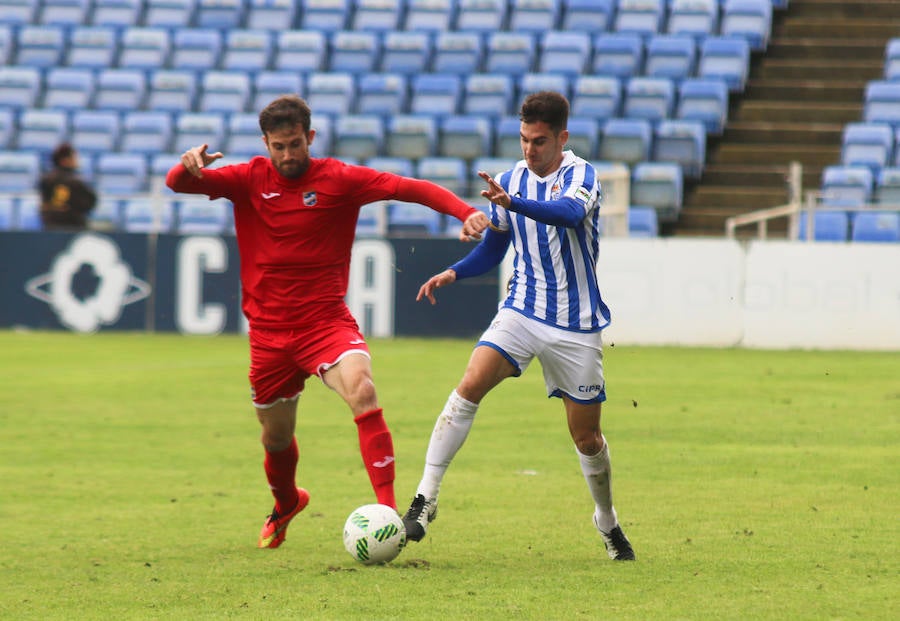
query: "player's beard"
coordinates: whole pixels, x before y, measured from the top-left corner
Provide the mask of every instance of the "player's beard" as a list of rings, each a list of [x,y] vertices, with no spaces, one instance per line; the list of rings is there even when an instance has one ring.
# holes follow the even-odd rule
[[[279,163],[278,170],[281,174],[283,176],[290,179],[296,179],[303,175],[309,165],[309,161],[291,160],[291,161]]]

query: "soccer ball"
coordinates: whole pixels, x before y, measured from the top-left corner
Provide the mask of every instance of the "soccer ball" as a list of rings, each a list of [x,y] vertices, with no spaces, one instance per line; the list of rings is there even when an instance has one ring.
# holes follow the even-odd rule
[[[343,536],[344,547],[355,560],[367,565],[387,563],[396,558],[406,544],[406,532],[402,521],[396,510],[384,504],[368,504],[355,509],[348,517],[344,525]]]

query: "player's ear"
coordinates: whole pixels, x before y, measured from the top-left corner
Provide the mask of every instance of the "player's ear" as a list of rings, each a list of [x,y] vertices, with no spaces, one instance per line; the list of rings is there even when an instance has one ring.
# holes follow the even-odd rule
[[[316,134],[316,130],[314,129],[310,129],[309,134],[308,132],[307,139],[308,145],[311,145],[313,142]]]

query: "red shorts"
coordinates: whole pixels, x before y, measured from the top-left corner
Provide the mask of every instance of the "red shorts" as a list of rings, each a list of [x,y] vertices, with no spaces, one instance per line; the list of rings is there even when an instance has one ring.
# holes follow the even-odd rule
[[[282,399],[294,398],[303,390],[307,377],[321,374],[349,353],[361,353],[369,357],[368,347],[355,321],[335,321],[327,326],[320,325],[310,329],[282,329],[252,328],[249,332],[250,354],[250,366],[249,377],[254,405],[264,407]]]

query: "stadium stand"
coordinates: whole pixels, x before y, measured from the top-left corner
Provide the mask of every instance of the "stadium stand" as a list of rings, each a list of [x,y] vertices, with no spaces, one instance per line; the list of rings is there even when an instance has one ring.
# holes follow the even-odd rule
[[[94,0],[94,7],[90,17],[90,24],[97,26],[109,26],[119,28],[123,28],[137,25],[142,8],[142,0]]]
[[[179,112],[193,110],[195,106],[196,88],[197,81],[196,76],[193,72],[185,70],[171,70],[163,69],[155,71],[150,74],[147,98],[147,108],[151,110],[173,112]]]
[[[403,176],[412,177],[414,174],[414,168],[413,161],[407,158],[384,156],[376,156],[365,161],[366,166],[382,171],[397,174]]]
[[[171,149],[177,152],[183,152],[199,144],[209,143],[210,150],[214,152],[222,149],[224,145],[226,136],[226,123],[223,115],[216,113],[199,113],[187,112],[177,116],[174,125],[174,138]]]
[[[132,197],[123,202],[123,213],[122,217],[124,230],[128,232],[159,233],[166,233],[171,231],[175,220],[175,201],[168,197],[162,200],[156,200],[146,197]]]
[[[270,66],[273,45],[271,33],[266,30],[238,30],[227,31],[225,42],[224,52],[219,66],[222,70],[231,71],[243,71],[253,75],[265,70]]]
[[[389,73],[376,73],[361,76],[358,81],[358,93],[356,110],[357,114],[373,114],[381,116],[386,120],[393,115],[401,114],[406,110],[407,104],[408,82],[405,75]]]
[[[869,167],[876,177],[883,167],[891,164],[894,147],[894,133],[889,125],[877,123],[849,123],[843,128],[841,143],[841,164],[845,166],[863,165]]]
[[[40,158],[37,152],[22,152],[14,150],[0,151],[0,189],[4,192],[25,192],[33,190],[40,174]]]
[[[53,67],[46,72],[44,94],[42,106],[46,108],[57,108],[71,110],[88,108],[92,103],[94,92],[94,74],[91,70],[66,67]]]
[[[694,75],[697,61],[697,47],[693,38],[686,35],[655,35],[647,41],[644,75],[651,77],[657,77],[670,79],[677,83],[686,78]]]
[[[682,207],[683,189],[683,174],[681,168],[678,164],[650,162],[643,161],[635,164],[632,170],[631,187],[631,204],[645,206],[654,208],[660,221],[670,222],[676,220]]]
[[[384,33],[397,30],[400,25],[401,12],[406,2],[397,2],[393,0],[356,0],[356,4],[351,17],[351,29],[359,31],[370,31],[378,33]]]
[[[406,75],[413,75],[426,72],[430,65],[432,53],[432,38],[426,32],[417,32],[399,31],[385,33],[383,38],[382,55],[379,63],[381,71]]]
[[[644,41],[640,35],[623,33],[619,34],[601,33],[594,38],[594,52],[592,62],[592,72],[596,75],[613,76],[626,80],[642,73],[643,69],[645,52]]]
[[[94,102],[94,107],[98,109],[109,109],[123,112],[141,109],[143,104],[147,88],[145,75],[141,70],[112,68],[100,70],[98,74]]]
[[[699,63],[696,74],[699,78],[724,80],[732,93],[739,93],[744,91],[749,74],[750,62],[750,44],[745,38],[710,36],[703,41],[701,46]]]
[[[574,116],[587,117],[593,117],[601,122],[620,116],[622,96],[622,90],[619,78],[612,76],[600,76],[582,75],[575,80],[571,105],[571,111]]]
[[[886,123],[895,127],[900,127],[900,81],[884,81],[876,80],[867,83],[864,94],[864,101],[863,120],[869,123]]]
[[[454,23],[457,4],[456,0],[408,0],[404,26],[405,31],[419,31],[442,32],[450,30]]]
[[[234,113],[229,116],[227,133],[223,151],[236,156],[242,156],[265,155],[265,149],[257,113]]]
[[[659,236],[659,222],[656,209],[646,206],[634,205],[629,208],[628,215],[628,224],[629,236],[635,238],[655,238]]]
[[[848,213],[844,211],[815,211],[813,217],[813,228],[812,235],[814,241],[839,242],[844,242],[848,240],[850,221]],[[808,212],[800,212],[798,239],[805,240],[809,237],[808,224]]]
[[[159,27],[173,29],[188,28],[193,21],[197,0],[146,0],[146,6],[144,14],[144,25],[151,27]]]
[[[18,30],[15,37],[16,49],[15,62],[17,66],[35,67],[44,69],[60,65],[65,47],[65,29],[61,26],[47,26],[25,25]]]
[[[459,4],[457,16],[456,29],[462,31],[471,31],[485,33],[492,33],[504,30],[507,24],[508,5],[506,0],[458,0]]]
[[[387,206],[388,233],[393,235],[412,236],[437,236],[441,234],[443,227],[443,219],[442,214],[418,204],[398,201],[390,201]]]
[[[298,73],[287,71],[261,71],[254,76],[253,83],[253,101],[251,106],[253,111],[260,111],[276,97],[287,94],[302,95],[303,91],[302,77]]]
[[[701,122],[672,119],[662,120],[654,129],[652,161],[674,163],[680,165],[685,179],[694,180],[700,178],[706,162],[706,129]]]
[[[93,179],[98,193],[117,194],[127,194],[145,192],[148,188],[148,161],[143,155],[136,153],[105,153],[98,156],[96,161]]]
[[[537,72],[557,74],[571,80],[581,75],[586,71],[591,58],[592,46],[590,36],[586,31],[554,31],[550,30],[540,35],[540,54],[537,66]]]
[[[2,0],[0,3],[0,23],[18,26],[35,23],[39,4],[31,0]]]
[[[536,45],[534,36],[530,33],[520,32],[501,31],[489,34],[487,39],[485,65],[485,72],[490,73],[504,74],[517,77],[532,70],[535,56]]]
[[[173,120],[170,113],[161,111],[151,111],[135,110],[124,114],[122,125],[122,133],[120,149],[126,153],[152,154],[159,152],[169,152],[171,143],[173,130]]]
[[[495,157],[517,161],[522,158],[522,153],[520,143],[520,127],[521,123],[518,117],[510,116],[503,116],[496,122],[495,135],[495,146],[494,153]]]
[[[436,119],[430,116],[420,115],[396,115],[389,118],[385,150],[386,156],[406,158],[416,160],[436,154],[438,132]]]
[[[337,116],[351,113],[354,108],[356,96],[354,78],[350,73],[313,72],[307,77],[306,92],[306,98],[313,110],[318,114]]]
[[[10,147],[16,134],[16,119],[11,108],[0,108],[0,150],[6,150]]]
[[[68,139],[69,133],[69,121],[66,112],[62,110],[32,109],[27,109],[22,111],[19,117],[17,134],[18,138],[16,148],[25,151],[38,151],[49,153],[60,143]]]
[[[368,73],[375,70],[381,54],[381,38],[377,33],[364,31],[339,31],[332,34],[330,42],[329,65],[329,71],[346,73],[354,75]]]
[[[568,126],[569,136],[567,145],[575,154],[587,160],[593,159],[597,154],[600,132],[600,125],[597,119],[590,117],[579,117],[573,116],[569,118]]]
[[[900,206],[900,168],[892,167],[887,168],[882,168],[877,177],[875,189],[875,202],[888,205]]]
[[[460,196],[467,196],[467,189],[468,178],[464,159],[449,157],[425,157],[418,160],[416,167],[416,177],[431,181],[446,188]]]
[[[569,31],[583,31],[589,33],[595,33],[608,31],[612,22],[612,17],[615,11],[616,0],[563,0],[563,14],[560,24],[560,30]]]
[[[153,70],[167,65],[171,45],[169,30],[162,28],[129,27],[123,31],[120,41],[120,48],[118,66],[127,69]]]
[[[301,4],[299,30],[323,32],[327,33],[342,30],[348,26],[352,0],[302,0]]]
[[[562,0],[510,0],[509,17],[509,30],[516,32],[528,32],[540,34],[558,27]]]
[[[121,120],[119,114],[113,111],[103,111],[88,109],[73,111],[71,118],[71,140],[83,155],[92,155],[117,150],[121,129]]]
[[[484,46],[482,37],[476,32],[457,32],[439,32],[435,38],[433,62],[433,72],[438,73],[448,73],[464,75],[480,72],[484,54]]]
[[[470,74],[465,80],[462,109],[463,113],[469,115],[481,115],[493,119],[510,113],[515,93],[513,77],[503,73]]]
[[[623,106],[623,116],[633,119],[645,119],[655,123],[672,116],[676,99],[676,88],[674,82],[667,78],[657,78],[642,76],[637,76],[628,81],[625,87]]]
[[[312,30],[289,30],[277,32],[273,64],[274,70],[294,71],[303,74],[322,71],[326,65],[327,42],[326,36],[322,31]]]
[[[900,80],[900,36],[890,40],[886,46],[885,50],[884,69],[883,75],[885,80],[890,81],[895,81]]]
[[[230,222],[231,203],[224,199],[210,200],[206,197],[183,197],[174,205],[177,215],[176,232],[183,234],[222,234],[227,232]]]
[[[666,0],[619,0],[612,28],[614,32],[636,34],[646,38],[661,32],[664,21],[666,6]]]
[[[728,116],[729,96],[728,86],[724,81],[695,78],[688,78],[679,86],[678,101],[676,107],[675,118],[686,120],[695,120],[703,122],[708,134],[719,136],[723,133]]]
[[[599,148],[599,156],[601,160],[624,163],[630,166],[649,160],[652,146],[652,125],[647,119],[613,118],[605,122]]]
[[[874,186],[874,177],[871,170],[864,166],[847,166],[833,165],[824,167],[821,187],[823,204],[832,207],[860,207],[871,202]]]
[[[264,30],[271,32],[281,31],[293,27],[297,16],[299,2],[292,0],[247,0],[245,27],[249,29]]]
[[[900,243],[900,212],[859,212],[854,215],[851,226],[851,239],[856,242]]]
[[[106,27],[83,26],[73,28],[70,33],[70,42],[64,53],[64,64],[71,67],[97,70],[112,67],[118,53],[118,43],[116,31],[112,28]]]
[[[122,214],[122,200],[116,197],[106,196],[99,196],[95,207],[90,213],[88,217],[90,228],[97,230],[114,231],[123,227]]]
[[[251,78],[247,73],[238,71],[221,71],[211,70],[203,73],[199,95],[198,112],[219,112],[228,113],[245,111],[249,104],[251,93]]]
[[[720,30],[721,35],[742,37],[747,39],[754,51],[765,51],[768,46],[772,28],[772,0],[725,0],[722,10]]]
[[[195,11],[195,22],[198,27],[225,30],[240,28],[244,21],[244,15],[246,7],[245,0],[197,0],[197,5]]]
[[[491,123],[482,116],[471,116],[451,115],[440,120],[438,142],[438,152],[439,156],[461,158],[467,160],[471,160],[489,155],[493,138]]]
[[[411,95],[410,112],[414,114],[426,114],[438,117],[455,114],[459,111],[459,102],[462,92],[462,80],[459,76],[452,74],[421,74],[413,77]]]
[[[707,37],[715,35],[719,29],[719,22],[720,0],[670,0],[669,9],[669,15],[666,25],[666,32],[675,35],[689,35],[701,41]]]
[[[351,158],[360,160],[374,157],[382,153],[384,137],[384,128],[382,118],[378,116],[361,114],[357,115],[348,114],[337,117],[334,128],[334,155],[342,159]]]
[[[519,77],[516,87],[517,97],[513,100],[517,106],[522,102],[527,95],[537,92],[547,90],[551,90],[561,93],[571,100],[571,95],[569,82],[566,76],[560,73],[545,73],[526,73]]]
[[[70,27],[84,24],[89,14],[91,7],[89,0],[43,0],[39,12],[37,22],[44,25],[57,25]]]
[[[19,197],[17,203],[17,211],[16,226],[17,230],[28,231],[36,231],[42,229],[38,197],[36,193],[31,193]]]

